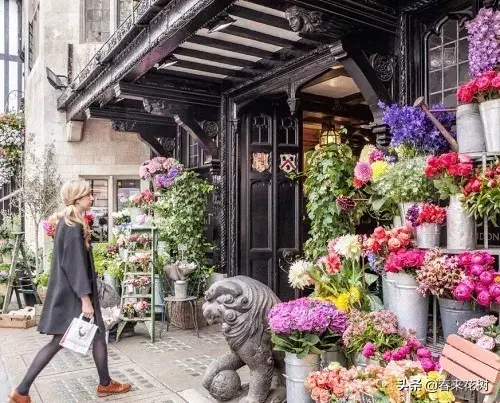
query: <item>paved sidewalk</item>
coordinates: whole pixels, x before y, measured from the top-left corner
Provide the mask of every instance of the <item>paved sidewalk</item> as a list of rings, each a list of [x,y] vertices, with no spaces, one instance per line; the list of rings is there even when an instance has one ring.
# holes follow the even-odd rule
[[[196,337],[194,330],[182,330],[170,327],[169,331],[163,331],[160,340],[150,344],[146,329],[139,324],[136,330],[137,336],[124,338],[118,343],[109,343],[109,364],[112,377],[133,384],[132,391],[124,395],[100,399],[95,396],[95,389],[98,382],[97,374],[91,355],[83,356],[68,350],[62,350],[39,376],[31,392],[33,403],[62,403],[99,401],[104,402],[114,401],[134,403],[138,402],[151,403],[208,403],[214,401],[201,385],[202,376],[208,364],[215,358],[229,350],[225,340],[221,334],[219,326],[206,327],[200,330],[200,338]],[[4,402],[13,385],[17,384],[23,376],[36,353],[51,337],[39,335],[33,327],[27,330],[13,329],[0,329],[0,402]],[[242,372],[242,381],[249,375],[245,368]],[[162,329],[159,322],[158,329]]]

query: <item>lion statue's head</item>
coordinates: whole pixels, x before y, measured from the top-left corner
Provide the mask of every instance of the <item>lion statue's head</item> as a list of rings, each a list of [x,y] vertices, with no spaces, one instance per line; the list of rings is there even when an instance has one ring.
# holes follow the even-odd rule
[[[203,314],[209,324],[220,323],[225,337],[232,349],[238,350],[248,338],[262,337],[263,332],[268,326],[268,313],[271,308],[280,301],[270,288],[256,280],[245,276],[237,276],[215,282],[207,291],[205,295],[205,302],[203,306]]]

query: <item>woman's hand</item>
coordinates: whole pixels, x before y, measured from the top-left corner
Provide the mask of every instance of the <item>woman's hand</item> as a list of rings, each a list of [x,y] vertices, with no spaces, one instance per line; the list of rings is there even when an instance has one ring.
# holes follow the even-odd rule
[[[88,295],[81,298],[82,304],[82,312],[84,317],[88,319],[91,319],[94,315],[94,311],[93,307],[92,302],[89,296]]]

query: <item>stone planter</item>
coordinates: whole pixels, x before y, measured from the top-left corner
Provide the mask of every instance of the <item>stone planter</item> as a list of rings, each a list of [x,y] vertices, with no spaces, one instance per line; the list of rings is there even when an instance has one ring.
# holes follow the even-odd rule
[[[285,366],[286,374],[284,375],[286,380],[286,387],[287,403],[313,403],[310,393],[303,383],[309,374],[309,373],[320,370],[320,356],[315,354],[309,354],[302,358],[298,358],[296,354],[285,352]]]
[[[417,244],[419,248],[433,248],[438,247],[440,242],[441,228],[441,224],[431,223],[423,223],[416,228],[416,232]]]
[[[425,342],[427,337],[428,325],[429,296],[423,296],[417,290],[418,285],[414,278],[405,273],[386,273],[386,280],[388,284],[386,287],[388,303],[388,309],[394,312],[397,317],[399,327],[416,330],[416,337],[420,342]],[[384,294],[384,304],[386,297]]]
[[[463,210],[462,205],[458,198],[458,194],[450,197],[450,203],[447,209],[447,218],[446,222],[447,232],[447,248],[460,250],[465,249],[474,249],[476,246],[476,227],[474,217],[469,217],[467,213]]]
[[[479,106],[476,102],[471,104],[459,105],[456,112],[457,140],[459,147],[459,153],[474,153],[486,151],[485,141],[483,127],[479,110]]]
[[[495,99],[489,101],[483,102],[479,104],[479,108],[484,131],[486,150],[488,152],[500,152],[500,99]]]
[[[445,341],[450,334],[455,334],[458,332],[458,328],[465,322],[474,318],[479,318],[486,315],[486,311],[478,305],[473,306],[470,302],[463,302],[442,298],[438,298],[439,302],[441,320],[443,332],[443,336]]]
[[[327,351],[322,352],[321,357],[321,367],[324,368],[328,367],[329,364],[336,362],[345,367],[347,366],[347,360],[346,356],[344,352],[339,345],[334,347]]]

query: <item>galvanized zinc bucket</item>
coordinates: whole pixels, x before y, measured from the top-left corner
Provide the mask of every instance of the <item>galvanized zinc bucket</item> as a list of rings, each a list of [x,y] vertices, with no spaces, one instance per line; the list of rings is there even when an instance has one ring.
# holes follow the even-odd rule
[[[330,350],[322,352],[321,357],[321,368],[326,368],[331,363],[336,362],[345,367],[347,364],[347,359],[342,349],[338,346],[333,346]]]
[[[479,105],[476,103],[458,105],[456,113],[456,122],[457,140],[459,147],[459,153],[465,153],[484,152],[486,149],[483,127],[479,110]]]
[[[479,104],[479,108],[483,125],[485,138],[486,148],[486,152],[499,152],[500,150],[500,99],[494,99]]]
[[[439,298],[440,313],[444,339],[445,341],[450,334],[457,334],[459,327],[468,320],[475,318],[480,318],[486,314],[485,310],[481,307],[477,305],[475,307],[469,302],[462,302],[443,298]]]
[[[441,226],[440,224],[432,223],[424,223],[419,225],[416,229],[417,244],[419,248],[433,248],[438,247],[440,242]]]
[[[416,337],[420,342],[425,342],[427,337],[428,327],[429,297],[421,295],[417,290],[418,285],[415,280],[407,274],[403,273],[387,273],[387,296],[389,300],[388,305],[392,311],[396,314],[399,327],[403,327],[407,329],[414,329],[416,332]]]
[[[318,371],[320,368],[320,356],[316,354],[309,354],[302,358],[298,358],[296,354],[286,352],[285,359],[285,366],[286,374],[283,375],[286,379],[286,387],[287,403],[313,403],[310,393],[304,385],[304,381],[311,372]]]
[[[457,195],[450,196],[450,203],[447,209],[447,219],[446,223],[447,229],[447,249],[455,249],[459,250],[464,249],[468,250],[476,248],[476,224],[473,216],[469,216],[462,208],[462,204],[459,200]]]

